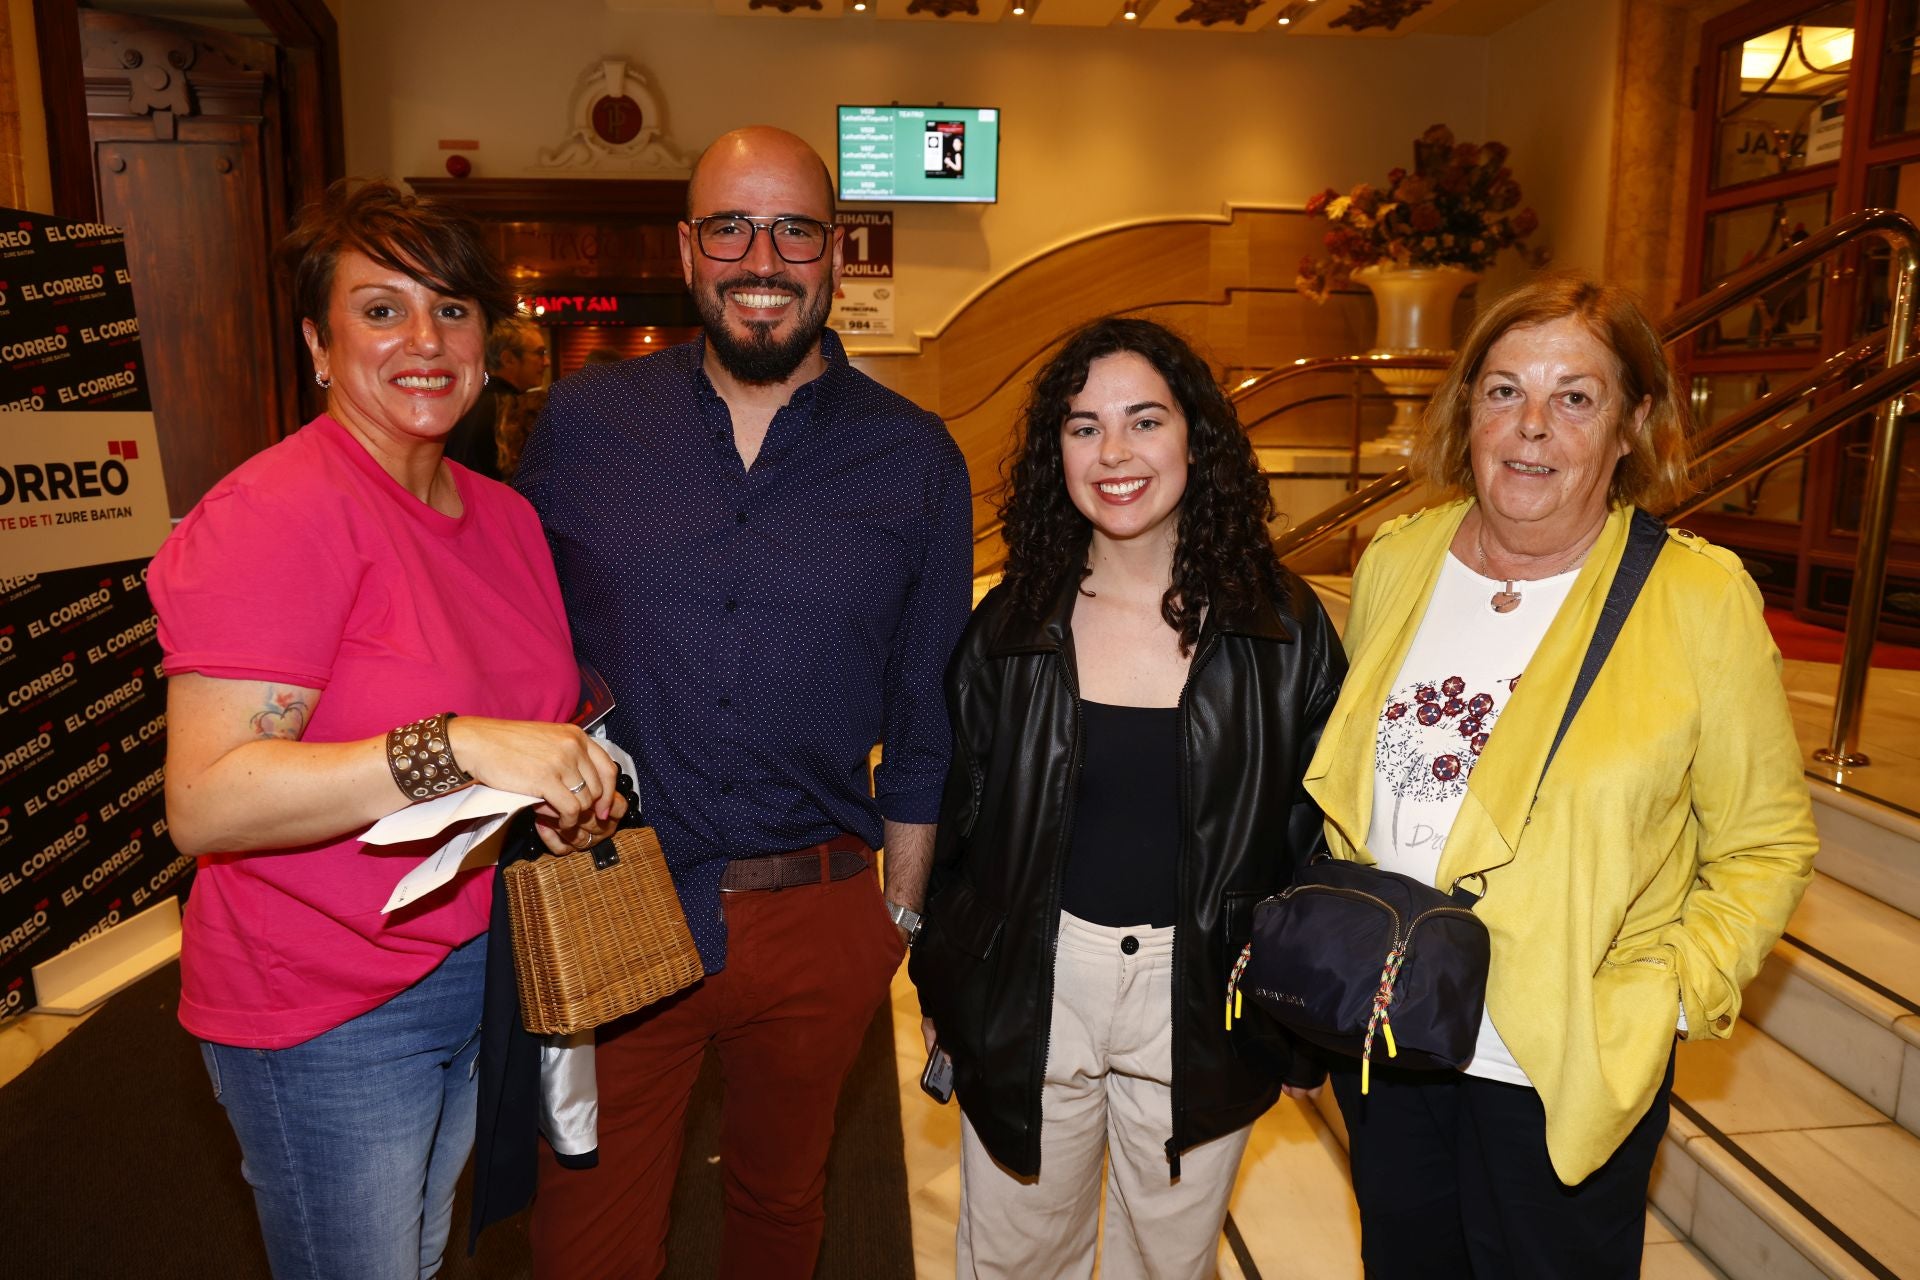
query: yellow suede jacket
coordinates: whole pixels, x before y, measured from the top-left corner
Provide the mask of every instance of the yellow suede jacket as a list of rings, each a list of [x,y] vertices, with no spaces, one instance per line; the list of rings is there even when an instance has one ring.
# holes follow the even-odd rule
[[[1673,1046],[1677,1002],[1684,1006],[1689,1038],[1726,1037],[1738,1013],[1743,986],[1754,976],[1805,890],[1817,845],[1808,789],[1758,591],[1734,554],[1674,530],[1544,779],[1539,775],[1625,546],[1631,510],[1615,509],[1478,760],[1445,847],[1436,883],[1483,876],[1486,895],[1477,909],[1493,941],[1487,1003],[1493,1023],[1542,1098],[1552,1162],[1562,1182],[1575,1185],[1605,1162],[1653,1100]],[[1472,503],[1462,501],[1399,518],[1380,529],[1358,566],[1345,638],[1351,669],[1306,776],[1305,788],[1320,803],[1333,856],[1367,862],[1378,718],[1424,614],[1451,541]]]

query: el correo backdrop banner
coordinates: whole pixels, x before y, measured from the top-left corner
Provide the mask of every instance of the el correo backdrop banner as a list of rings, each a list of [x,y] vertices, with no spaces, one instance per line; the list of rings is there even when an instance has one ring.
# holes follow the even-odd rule
[[[43,573],[152,556],[171,528],[152,412],[45,412],[12,413],[0,434],[0,560],[10,573]]]
[[[35,1005],[30,968],[182,888],[193,866],[167,839],[164,811],[165,702],[154,617],[145,587],[147,562],[169,529],[167,506],[122,231],[0,209],[0,1019]]]

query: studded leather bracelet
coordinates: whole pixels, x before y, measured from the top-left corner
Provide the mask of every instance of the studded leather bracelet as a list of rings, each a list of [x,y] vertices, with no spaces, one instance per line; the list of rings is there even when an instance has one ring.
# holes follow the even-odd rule
[[[388,731],[386,738],[387,760],[395,783],[410,802],[416,803],[462,788],[474,779],[458,765],[451,750],[447,728],[455,713],[441,713]]]

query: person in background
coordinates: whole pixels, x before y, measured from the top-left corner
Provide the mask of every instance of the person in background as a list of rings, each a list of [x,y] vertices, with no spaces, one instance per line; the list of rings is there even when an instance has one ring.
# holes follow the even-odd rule
[[[550,388],[541,387],[502,402],[498,449],[498,469],[503,481],[511,482],[516,474],[528,437],[546,406]]]
[[[958,1271],[962,1277],[1091,1277],[1097,1250],[1103,1277],[1211,1278],[1227,1203],[1252,1124],[1290,1085],[1316,1086],[1322,1070],[1262,1014],[1223,1025],[1222,998],[1232,964],[1251,932],[1253,904],[1285,887],[1319,840],[1321,816],[1299,785],[1345,671],[1340,642],[1312,589],[1278,563],[1267,531],[1273,503],[1241,424],[1205,364],[1178,335],[1143,319],[1104,318],[1071,335],[1033,381],[1004,508],[1008,573],[975,610],[946,679],[955,738],[922,937],[909,964],[935,1041],[949,1055],[963,1116]],[[1104,1162],[1106,1224],[1098,1223]]]
[[[523,315],[509,313],[491,325],[486,344],[488,375],[477,398],[448,435],[445,452],[449,458],[490,479],[501,480],[507,478],[500,465],[502,428],[519,398],[544,384],[549,365],[548,342],[539,327]]]
[[[357,837],[377,818],[476,781],[541,798],[541,838],[555,851],[584,847],[609,833],[625,809],[607,753],[568,724],[580,684],[553,566],[533,510],[516,493],[443,458],[443,441],[481,388],[484,334],[511,299],[473,223],[384,183],[333,187],[284,245],[298,314],[327,412],[219,481],[163,544],[148,572],[168,681],[167,818],[176,845],[200,857],[182,937],[180,1022],[199,1039],[213,1089],[237,1134],[276,1278],[411,1280],[436,1274],[448,1234],[454,1188],[473,1141],[477,1044],[493,869],[475,868],[405,909],[382,912],[398,882],[438,841],[370,849]]]
[[[689,1096],[710,1044],[726,1078],[720,1155],[725,1206],[720,1275],[768,1280],[811,1276],[822,1235],[825,1167],[840,1087],[904,952],[921,898],[950,742],[939,682],[970,602],[972,502],[964,458],[940,421],[857,371],[825,323],[843,260],[828,170],[805,142],[777,128],[749,128],[725,135],[705,151],[691,179],[679,253],[704,336],[646,358],[588,368],[559,382],[528,444],[515,482],[543,517],[581,654],[605,677],[615,698],[609,734],[637,757],[642,809],[658,832],[707,975],[700,986],[598,1032],[599,1167],[567,1169],[544,1147],[531,1230],[537,1273],[567,1280],[660,1275]],[[885,845],[885,900],[872,863]]]
[[[586,352],[583,358],[583,365],[587,366],[619,363],[625,358],[616,350],[603,346],[593,348]]]
[[[1513,291],[1482,311],[1432,401],[1416,463],[1430,483],[1462,497],[1382,526],[1359,563],[1345,636],[1352,668],[1305,784],[1324,809],[1332,853],[1482,895],[1475,910],[1491,934],[1491,963],[1477,1052],[1463,1073],[1404,1071],[1376,1058],[1365,1097],[1353,1061],[1336,1062],[1331,1082],[1346,1121],[1367,1273],[1382,1280],[1621,1278],[1639,1275],[1650,1168],[1667,1125],[1676,1031],[1689,1040],[1727,1037],[1752,979],[1806,888],[1817,844],[1806,781],[1758,591],[1736,555],[1669,529],[1649,578],[1544,776],[1540,776],[1624,550],[1635,506],[1665,510],[1688,486],[1686,395],[1650,322],[1624,292],[1575,276],[1553,276]]]

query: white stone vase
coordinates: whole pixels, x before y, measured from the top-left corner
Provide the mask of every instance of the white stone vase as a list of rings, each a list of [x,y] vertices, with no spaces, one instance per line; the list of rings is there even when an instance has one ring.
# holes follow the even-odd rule
[[[1422,355],[1449,358],[1454,354],[1452,324],[1455,304],[1461,292],[1477,280],[1478,274],[1461,267],[1416,268],[1377,263],[1352,272],[1352,279],[1368,288],[1374,296],[1377,310],[1375,343],[1368,355]],[[1369,446],[1369,452],[1410,454],[1420,427],[1426,399],[1445,377],[1442,370],[1390,369],[1374,371],[1374,376],[1392,395],[1417,397],[1396,399],[1394,419],[1383,436]]]

